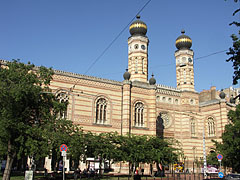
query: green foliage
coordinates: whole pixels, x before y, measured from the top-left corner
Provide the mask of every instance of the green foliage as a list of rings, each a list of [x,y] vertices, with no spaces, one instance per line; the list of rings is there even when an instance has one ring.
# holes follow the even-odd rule
[[[9,179],[9,174],[6,169],[11,169],[11,161],[16,157],[19,159],[26,156],[33,157],[37,160],[50,154],[55,157],[55,161],[60,155],[59,148],[62,143],[66,143],[67,144],[72,143],[77,139],[75,137],[81,133],[80,129],[74,125],[72,122],[65,119],[59,118],[59,113],[67,109],[67,104],[59,102],[51,91],[49,87],[51,80],[52,80],[53,70],[42,67],[37,68],[32,64],[24,64],[14,60],[13,62],[9,62],[3,66],[1,66],[0,73],[0,157],[7,157],[7,164],[8,168],[5,169],[4,175],[4,179]],[[73,133],[75,138],[72,138]]]
[[[228,114],[229,124],[226,125],[224,133],[222,135],[222,143],[218,142],[215,142],[216,148],[223,156],[223,162],[224,166],[231,167],[232,167],[233,172],[237,172],[240,173],[240,161],[239,163],[240,155],[240,105],[237,105],[235,111],[231,110]]]
[[[37,160],[48,155],[52,155],[52,168],[54,169],[57,161],[61,158],[59,148],[62,143],[68,145],[68,153],[75,162],[78,162],[80,158],[92,157],[100,159],[100,161],[107,160],[111,160],[111,162],[116,162],[123,161],[128,162],[136,167],[141,163],[156,163],[167,164],[177,160],[178,155],[173,147],[175,143],[161,139],[158,137],[130,135],[121,136],[115,132],[95,134],[89,132],[85,132],[79,127],[70,121],[63,118],[59,118],[59,114],[68,108],[66,103],[59,103],[49,88],[53,73],[53,71],[44,67],[36,68],[31,64],[26,65],[17,61],[13,61],[8,63],[6,67],[0,69],[0,156],[8,155],[14,158],[13,154],[16,154],[18,158],[25,156],[33,157]]]
[[[237,84],[239,79],[240,79],[240,47],[240,31],[239,29],[238,34],[239,35],[233,34],[231,36],[233,42],[233,46],[229,48],[229,52],[228,50],[227,55],[230,55],[231,57],[227,59],[227,62],[231,61],[233,63],[234,73],[233,80],[233,84],[235,85]],[[230,23],[230,26],[233,25],[240,27],[240,23],[236,21],[232,21],[234,22]],[[233,13],[233,16],[240,12],[240,8]],[[236,3],[238,3],[238,0],[235,0]]]
[[[156,163],[167,164],[172,163],[177,161],[179,154],[176,152],[180,150],[172,147],[177,145],[174,141],[170,140],[164,140],[158,137],[152,136],[127,135],[122,136],[115,132],[106,133],[94,134],[90,132],[83,132],[82,130],[81,134],[75,134],[75,133],[71,135],[72,140],[70,140],[70,153],[74,159],[81,157],[86,160],[87,157],[91,157],[101,160],[99,161],[109,160],[113,163],[122,161],[124,162],[128,162],[134,167],[138,167],[140,163]]]
[[[209,165],[213,165],[218,166],[219,164],[217,157],[217,155],[216,151],[211,151],[207,156],[207,164]]]
[[[26,65],[17,61],[9,62],[5,68],[1,68],[0,73],[0,139],[1,149],[6,149],[10,143],[11,147],[8,151],[1,150],[2,155],[13,154],[13,152],[17,152],[17,157],[19,158],[23,155],[33,155],[38,146],[47,146],[43,134],[42,127],[49,122],[47,121],[51,115],[50,110],[53,106],[54,99],[52,94],[42,94],[43,91],[51,91],[48,87],[52,77],[53,71],[44,67],[36,68],[31,64]]]

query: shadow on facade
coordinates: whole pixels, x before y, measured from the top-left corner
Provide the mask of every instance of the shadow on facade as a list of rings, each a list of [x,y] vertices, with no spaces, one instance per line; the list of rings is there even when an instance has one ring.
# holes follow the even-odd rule
[[[156,121],[156,136],[162,138],[163,138],[164,130],[164,125],[163,120],[161,116],[161,114],[159,114]]]

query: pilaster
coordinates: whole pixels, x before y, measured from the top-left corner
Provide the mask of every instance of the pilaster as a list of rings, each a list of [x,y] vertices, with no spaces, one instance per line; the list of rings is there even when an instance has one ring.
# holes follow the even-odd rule
[[[128,134],[126,133],[131,133],[131,85],[131,81],[125,80],[123,82],[123,94],[122,92],[123,97],[122,108],[123,108],[122,113],[122,131],[121,131],[123,135]]]

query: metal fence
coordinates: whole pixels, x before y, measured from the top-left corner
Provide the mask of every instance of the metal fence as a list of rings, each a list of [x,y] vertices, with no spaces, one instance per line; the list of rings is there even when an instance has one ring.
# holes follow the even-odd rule
[[[165,173],[165,175],[161,177],[150,176],[146,175],[133,175],[135,176],[127,175],[108,175],[100,176],[98,175],[90,177],[82,176],[80,176],[73,179],[92,179],[111,180],[201,180],[205,179],[203,173]],[[217,174],[209,174],[206,179],[216,180],[219,179]]]

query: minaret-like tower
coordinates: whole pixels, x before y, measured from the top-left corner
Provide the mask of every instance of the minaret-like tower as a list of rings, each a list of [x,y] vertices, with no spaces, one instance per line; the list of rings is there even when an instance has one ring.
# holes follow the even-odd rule
[[[131,35],[128,39],[128,70],[131,75],[130,81],[136,81],[147,82],[148,80],[148,45],[149,41],[147,36],[146,35],[147,31],[147,27],[145,23],[144,22],[140,20],[140,16],[137,16],[137,20],[136,20],[130,25],[129,30]]]
[[[178,50],[175,51],[176,65],[176,72],[177,88],[188,91],[195,91],[194,86],[194,73],[193,60],[194,54],[193,50],[190,49],[192,45],[192,41],[191,38],[185,35],[184,36],[185,31],[183,30],[181,31],[182,35],[180,36],[176,39],[176,46]]]

